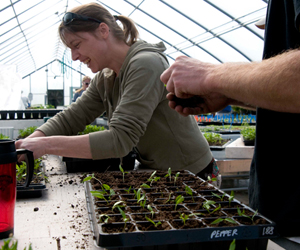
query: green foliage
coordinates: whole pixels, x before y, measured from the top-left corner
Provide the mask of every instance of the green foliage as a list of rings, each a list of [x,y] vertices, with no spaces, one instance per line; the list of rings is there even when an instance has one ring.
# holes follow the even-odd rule
[[[182,203],[184,200],[184,196],[180,195],[178,195],[175,200],[175,211],[176,211],[178,204]]]
[[[37,126],[32,126],[22,129],[19,130],[19,138],[25,138],[32,134],[37,128]]]
[[[55,106],[50,104],[47,104],[46,107],[46,109],[50,109],[55,108]]]
[[[103,220],[104,223],[108,223],[108,222],[110,218],[110,216],[106,214],[101,214],[99,217],[99,221],[102,222]]]
[[[19,165],[16,165],[16,176],[17,182],[25,182],[26,176],[27,165],[25,161],[21,161],[23,162]],[[40,163],[42,162],[42,158],[41,157],[39,158],[34,160],[34,171],[33,176],[36,177],[40,177],[48,181],[48,179],[43,171],[39,171],[41,170]]]
[[[256,136],[256,130],[255,126],[246,126],[242,128],[240,132],[244,139],[245,140],[254,140]]]
[[[154,211],[152,207],[151,207],[148,203],[147,208],[150,212],[153,219],[153,217],[155,212]]]
[[[220,201],[223,201],[225,196],[225,193],[221,196],[217,194],[212,192],[213,196],[214,196],[220,199]]]
[[[146,216],[144,217],[156,227],[162,223],[159,221],[156,223],[152,220]]]
[[[168,168],[168,174],[165,175],[166,179],[168,176],[171,183],[171,172],[172,174],[171,168]]]
[[[81,132],[77,133],[80,135],[88,134],[94,132],[106,130],[105,127],[101,126],[93,125],[87,125],[84,130],[85,131]]]
[[[223,143],[221,142],[224,141],[224,139],[220,136],[222,135],[217,133],[211,132],[207,132],[209,133],[203,133],[204,138],[205,137],[209,144]]]
[[[237,209],[239,216],[242,216],[251,220],[253,225],[254,223],[254,219],[258,212],[258,210],[256,210],[256,212],[251,216],[249,216],[245,214],[245,212],[244,208],[242,212],[237,206]]]
[[[0,139],[10,139],[9,136],[3,135],[1,132],[0,134]]]
[[[17,250],[18,248],[17,249],[18,243],[18,241],[14,241],[13,243],[12,239],[8,239],[3,241],[4,243],[1,248],[1,250]],[[28,250],[32,250],[32,247],[30,243],[28,249]],[[26,250],[26,247],[23,249]]]
[[[194,202],[193,193],[192,189],[188,186],[185,186],[185,192],[192,197],[193,202]]]
[[[161,177],[156,177],[155,175],[157,171],[154,171],[148,179],[149,183],[150,181],[150,186],[152,186],[152,184],[154,181],[158,181],[160,178]]]
[[[177,172],[174,178],[174,187],[175,185],[175,184],[180,174],[180,172]]]
[[[124,182],[125,173],[126,174],[129,172],[125,172],[121,166],[120,164],[119,167],[119,168],[122,173],[123,177],[123,184]]]
[[[226,221],[230,223],[237,224],[237,222],[230,218],[219,218],[210,223],[212,225],[217,224],[221,222]]]

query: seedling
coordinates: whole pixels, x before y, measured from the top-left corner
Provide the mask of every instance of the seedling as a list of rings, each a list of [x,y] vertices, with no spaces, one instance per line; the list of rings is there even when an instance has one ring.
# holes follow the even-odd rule
[[[127,192],[128,195],[130,193],[131,187],[131,186],[127,189],[124,190]]]
[[[175,211],[176,211],[178,204],[182,203],[184,201],[184,197],[181,195],[180,195],[176,197],[175,202]]]
[[[91,179],[95,179],[97,181],[102,185],[101,181],[95,177],[94,173],[91,175],[90,175],[83,179],[83,182],[90,181]]]
[[[217,224],[221,222],[226,221],[230,223],[236,224],[238,223],[234,220],[230,218],[219,218],[210,223],[212,225]]]
[[[231,206],[231,202],[233,201],[234,197],[234,192],[232,189],[231,194],[229,198],[229,206]]]
[[[144,183],[139,187],[144,188],[152,188],[150,186],[145,183]]]
[[[153,181],[157,181],[161,178],[160,177],[156,177],[155,175],[157,171],[154,171],[151,175],[148,180],[150,182],[150,186],[152,186]]]
[[[168,176],[171,183],[171,174],[172,172],[170,167],[168,170],[168,174],[165,175],[166,179]]]
[[[90,191],[90,192],[92,195],[93,196],[98,198],[101,199],[105,200],[107,203],[108,205],[109,202],[108,201],[104,196],[104,191],[102,190],[100,191]]]
[[[111,200],[111,196],[115,195],[116,194],[114,190],[110,188],[110,186],[106,184],[104,184],[102,185],[102,189],[105,193],[109,194],[109,200]],[[110,193],[107,192],[108,190],[109,192]]]
[[[219,206],[212,211],[210,211],[211,205],[215,204],[217,202],[209,200],[205,202],[204,202],[202,207],[207,210],[208,213],[211,214],[212,214],[221,208],[221,207],[220,203]]]
[[[136,194],[137,202],[138,204],[139,202],[140,206],[144,208],[146,203],[145,194],[146,193],[141,194],[142,190],[143,189],[139,188]]]
[[[193,202],[195,202],[193,196],[193,192],[191,188],[187,186],[185,188],[185,192],[192,197]]]
[[[257,215],[258,211],[257,209],[256,212],[251,216],[249,216],[245,214],[245,212],[244,208],[242,212],[237,206],[237,209],[239,216],[242,216],[251,220],[253,225],[254,223],[254,217]]]
[[[126,174],[129,172],[125,172],[121,166],[120,164],[119,167],[119,168],[122,173],[123,177],[123,184],[124,182],[125,173]]]
[[[152,220],[146,216],[145,217],[146,219],[153,224],[156,228],[161,224],[163,224],[159,221],[156,223]]]
[[[229,249],[230,250],[235,250],[236,249],[235,238],[231,243]]]
[[[198,215],[198,213],[196,214],[190,214],[180,213],[180,218],[183,222],[185,226],[185,223],[188,218],[193,216],[194,215]]]
[[[108,223],[108,221],[110,218],[110,216],[106,214],[101,214],[99,217],[99,221],[102,222],[102,219],[104,223]]]
[[[147,205],[147,209],[150,211],[151,215],[152,219],[155,213],[153,209],[150,205]]]
[[[220,199],[220,201],[223,201],[225,196],[225,193],[221,196],[217,194],[212,192],[213,196],[214,196]]]
[[[126,215],[125,213],[121,208],[125,206],[126,205],[120,205],[123,203],[125,204],[124,201],[120,201],[116,202],[113,206],[112,210],[114,210],[116,208],[118,208],[119,212],[121,213],[124,224],[123,233],[125,230],[126,226],[126,222],[130,221],[129,220],[129,219]]]
[[[169,196],[165,203],[168,203],[170,200],[173,193],[171,193],[173,192],[169,193]]]
[[[174,187],[175,185],[175,184],[180,174],[180,172],[177,172],[174,178]]]
[[[1,250],[17,250],[18,248],[17,249],[18,245],[18,241],[17,240],[12,242],[12,239],[10,238],[6,240],[3,240],[3,243],[5,244],[1,245]],[[32,250],[31,242],[29,245],[28,250]],[[27,249],[25,246],[24,250],[26,250]]]

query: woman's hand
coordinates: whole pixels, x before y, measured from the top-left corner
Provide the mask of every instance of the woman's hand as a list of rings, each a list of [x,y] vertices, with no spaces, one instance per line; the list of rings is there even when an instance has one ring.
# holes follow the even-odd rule
[[[34,156],[34,159],[38,159],[39,158],[45,154],[45,135],[43,132],[39,131],[35,131],[35,132],[31,134],[31,135],[24,139],[17,140],[15,143],[16,150],[17,149],[26,149],[32,151]],[[24,155],[20,155],[19,157],[18,155],[18,161],[20,162],[25,160]]]

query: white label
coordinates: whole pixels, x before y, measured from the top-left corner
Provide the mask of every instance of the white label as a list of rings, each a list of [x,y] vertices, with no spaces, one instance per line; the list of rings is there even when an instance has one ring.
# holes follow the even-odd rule
[[[274,227],[265,227],[264,226],[262,235],[273,235],[274,233]]]
[[[236,229],[232,229],[234,230],[216,230],[211,233],[211,239],[215,238],[219,238],[232,237],[238,235],[238,230]]]

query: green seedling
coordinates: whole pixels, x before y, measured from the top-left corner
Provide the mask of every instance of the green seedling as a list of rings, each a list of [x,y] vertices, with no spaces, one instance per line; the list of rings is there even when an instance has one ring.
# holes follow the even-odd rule
[[[161,224],[163,224],[159,221],[156,223],[152,220],[146,216],[145,217],[146,219],[153,224],[156,228]]]
[[[0,134],[0,139],[9,139],[9,136],[3,135],[1,132]]]
[[[258,212],[258,210],[256,210],[256,212],[251,216],[249,216],[245,214],[245,212],[244,208],[242,212],[237,206],[237,209],[239,216],[242,216],[251,220],[253,225],[254,223],[254,219]]]
[[[90,191],[90,192],[92,195],[93,196],[106,201],[108,205],[109,202],[108,201],[104,196],[104,191],[102,190],[100,191]]]
[[[200,215],[200,213],[192,214],[178,213],[180,214],[180,218],[183,222],[185,226],[185,224],[186,220],[191,217],[195,215]]]
[[[231,206],[231,202],[233,201],[234,197],[234,192],[232,189],[231,194],[229,198],[229,206]]]
[[[26,175],[27,165],[25,161],[22,162],[22,163],[18,165],[17,163],[16,168],[16,176],[17,182],[23,182],[25,181]],[[39,158],[34,160],[34,171],[33,176],[39,177],[37,176],[42,176],[46,182],[49,182],[47,177],[44,172],[40,171],[41,168],[40,163],[42,162],[42,158],[41,157]]]
[[[213,196],[217,197],[217,198],[221,200],[219,201],[223,201],[225,197],[225,193],[221,196],[217,194],[212,192]]]
[[[1,247],[1,250],[17,250],[18,248],[18,241],[16,240],[17,241],[12,241],[12,239],[10,238],[6,240],[3,240],[3,244],[4,243]],[[31,242],[29,245],[28,250],[32,250]],[[25,246],[24,250],[26,250],[27,249]]]
[[[187,186],[185,186],[185,192],[192,197],[193,202],[195,202],[193,196],[193,192],[191,188]]]
[[[212,211],[210,211],[211,205],[213,205],[217,202],[209,200],[205,202],[204,202],[202,206],[205,210],[206,209],[209,214],[213,214],[214,213],[221,208],[221,207],[220,203],[219,206]]]
[[[108,223],[108,222],[110,218],[110,216],[106,214],[101,214],[99,217],[99,221],[102,222],[103,220],[104,223]]]
[[[150,211],[151,215],[152,219],[155,213],[153,209],[150,205],[147,205],[147,209]]]
[[[114,210],[116,208],[118,208],[119,212],[121,213],[124,224],[123,232],[125,231],[126,225],[126,224],[129,220],[129,219],[126,215],[125,213],[121,208],[125,206],[125,205],[122,205],[123,202],[125,204],[124,201],[120,201],[116,202],[113,206],[112,210]]]
[[[175,184],[180,174],[180,172],[177,172],[174,178],[174,187],[175,185]]]
[[[146,196],[144,192],[142,195],[141,191],[142,193],[142,189],[140,187],[137,192],[137,203],[139,203],[141,207],[143,207],[144,209],[146,202],[146,198],[145,200]]]
[[[150,186],[145,183],[144,183],[139,187],[144,188],[152,188]]]
[[[217,224],[221,222],[226,221],[230,223],[237,224],[237,222],[230,218],[219,218],[210,223],[212,225]]]
[[[166,200],[165,204],[169,202],[171,198],[171,196],[174,194],[171,192],[170,191],[168,199]]]
[[[128,193],[126,194],[130,194],[131,186],[127,189],[124,190]]]
[[[123,184],[124,182],[125,174],[129,173],[127,172],[125,172],[121,166],[120,164],[119,167],[119,168],[122,173],[123,177]]]
[[[88,176],[84,178],[82,182],[91,181],[89,180],[93,179],[97,181],[102,185],[102,182],[98,179],[95,177],[94,172],[93,174]]]
[[[180,195],[176,197],[175,202],[175,211],[176,211],[178,204],[182,203],[184,201],[184,197],[181,195]]]
[[[103,184],[102,187],[101,187],[104,192],[109,195],[109,200],[111,200],[111,196],[115,195],[116,194],[114,190],[112,188],[111,189],[109,185],[105,184]]]
[[[29,127],[22,129],[19,130],[19,136],[17,137],[21,138],[25,138],[32,134],[37,128],[37,126],[32,126],[30,127]]]
[[[107,129],[103,126],[91,125],[86,125],[85,129],[84,130],[84,131],[78,133],[78,135],[83,135],[88,134],[94,132],[106,130]]]
[[[230,250],[235,250],[236,248],[235,238],[231,243],[229,249]]]
[[[170,167],[168,170],[168,174],[165,175],[166,179],[168,176],[171,183],[171,174],[172,172]]]
[[[148,180],[150,182],[150,186],[152,186],[152,184],[154,181],[158,181],[160,178],[161,177],[156,177],[155,175],[157,171],[154,171],[151,175]]]

